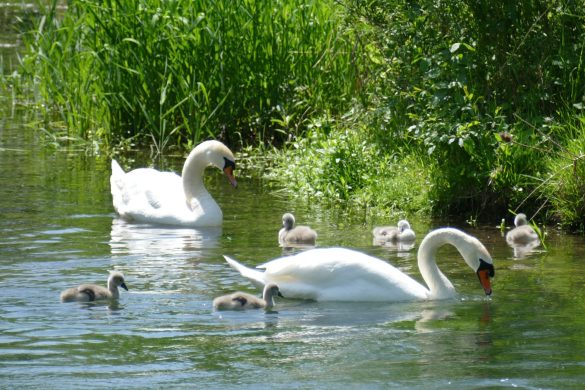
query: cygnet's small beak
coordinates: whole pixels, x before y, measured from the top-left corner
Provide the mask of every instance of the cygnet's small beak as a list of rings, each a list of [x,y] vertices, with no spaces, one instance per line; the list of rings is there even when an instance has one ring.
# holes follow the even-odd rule
[[[125,289],[127,292],[128,290],[128,289],[125,283],[123,283],[119,286]]]
[[[227,177],[231,185],[235,188],[237,188],[237,182],[233,174],[233,168],[230,164],[229,166],[226,166],[223,170]]]

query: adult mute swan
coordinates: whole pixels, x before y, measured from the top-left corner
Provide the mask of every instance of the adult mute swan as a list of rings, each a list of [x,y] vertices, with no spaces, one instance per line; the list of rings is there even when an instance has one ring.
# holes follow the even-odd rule
[[[490,277],[494,277],[494,268],[490,254],[478,239],[454,228],[442,228],[430,232],[421,242],[418,253],[418,265],[423,278],[427,284],[427,288],[386,262],[357,251],[341,248],[319,248],[301,252],[292,256],[278,258],[259,266],[264,272],[249,268],[224,255],[228,263],[257,286],[273,283],[277,284],[283,297],[309,299],[320,301],[400,301],[429,300],[447,299],[456,296],[454,287],[437,266],[435,256],[439,247],[448,244],[455,246],[465,261],[476,273],[486,294],[491,295]]]
[[[280,230],[278,236],[279,242],[281,246],[286,246],[289,244],[315,245],[317,236],[316,232],[308,226],[295,226],[295,217],[290,213],[285,213],[282,218],[283,227]]]
[[[274,296],[280,295],[278,286],[274,284],[268,284],[264,287],[262,299],[250,294],[242,292],[237,292],[230,294],[217,297],[213,300],[213,307],[217,310],[235,310],[258,309],[262,309],[269,310],[274,307]]]
[[[379,243],[390,242],[411,242],[415,240],[415,232],[411,228],[409,222],[406,220],[401,220],[397,222],[397,226],[385,226],[375,227],[372,232],[374,236],[375,242]]]
[[[119,294],[118,287],[121,287],[128,291],[128,289],[125,283],[124,276],[121,272],[111,271],[107,281],[107,288],[93,284],[84,284],[64,290],[60,295],[61,302],[72,302],[76,301],[81,302],[89,302],[98,300],[115,299],[119,299]]]
[[[537,233],[534,230],[528,223],[528,220],[525,214],[520,213],[516,215],[514,220],[515,228],[509,231],[506,235],[506,241],[511,245],[527,245],[531,244],[532,247],[538,246],[536,245],[540,240]]]
[[[141,168],[125,173],[116,161],[112,159],[111,191],[115,210],[122,218],[131,221],[158,224],[193,227],[214,226],[221,226],[223,217],[221,209],[204,186],[203,179],[204,170],[209,166],[214,166],[223,170],[231,183],[235,188],[237,184],[232,172],[235,167],[235,159],[231,151],[221,142],[212,140],[203,142],[193,149],[185,161],[181,176],[171,172],[162,172],[149,168]]]

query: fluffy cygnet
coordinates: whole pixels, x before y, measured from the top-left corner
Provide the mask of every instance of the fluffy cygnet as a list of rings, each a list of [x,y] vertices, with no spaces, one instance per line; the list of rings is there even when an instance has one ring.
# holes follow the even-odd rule
[[[280,230],[278,236],[280,245],[293,244],[315,245],[317,236],[317,234],[314,230],[307,226],[295,226],[295,219],[292,213],[285,213],[282,218],[283,226]]]
[[[535,241],[539,240],[538,234],[534,230],[528,223],[526,215],[522,213],[518,213],[515,218],[514,223],[516,227],[508,232],[506,235],[506,240],[509,244],[524,245],[532,243]]]
[[[107,281],[107,288],[92,284],[84,284],[65,290],[59,295],[62,302],[71,302],[75,301],[82,302],[89,302],[98,300],[113,299],[119,299],[119,294],[118,287],[121,287],[128,291],[128,289],[125,283],[124,276],[121,272],[115,271],[111,271]]]
[[[258,309],[263,309],[268,310],[274,307],[274,295],[282,296],[276,284],[268,284],[264,287],[263,294],[263,299],[250,294],[242,292],[237,292],[230,294],[217,297],[213,300],[213,307],[217,310],[235,310]]]
[[[381,242],[409,242],[415,240],[415,233],[411,228],[409,222],[405,220],[400,220],[396,226],[387,226],[375,227],[372,232],[376,241]]]

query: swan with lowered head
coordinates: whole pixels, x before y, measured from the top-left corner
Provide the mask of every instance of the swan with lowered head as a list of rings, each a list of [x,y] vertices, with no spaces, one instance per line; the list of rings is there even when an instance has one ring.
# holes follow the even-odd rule
[[[540,240],[537,233],[534,230],[528,223],[527,215],[520,213],[516,215],[514,221],[515,227],[506,234],[506,241],[511,245],[526,245],[530,244],[534,245],[538,241]]]
[[[390,242],[411,242],[415,240],[415,232],[411,228],[409,222],[406,220],[401,220],[397,222],[397,226],[387,226],[375,227],[372,232],[374,236],[375,242],[379,243]]]
[[[250,294],[242,292],[237,292],[230,294],[217,297],[213,300],[213,307],[217,310],[235,310],[258,309],[262,309],[269,310],[274,307],[274,296],[278,295],[281,296],[277,285],[273,284],[266,284],[263,290],[263,297],[259,298]]]
[[[290,244],[315,245],[317,236],[316,232],[308,226],[295,226],[295,219],[292,213],[285,213],[282,218],[283,227],[280,230],[278,235],[279,243],[283,246]]]
[[[439,247],[448,244],[455,246],[467,264],[478,276],[485,293],[491,295],[490,277],[494,277],[494,269],[491,256],[479,240],[459,230],[452,228],[443,228],[430,232],[421,242],[418,253],[418,267],[428,287],[426,287],[384,261],[354,250],[339,248],[316,248],[293,255],[276,259],[259,266],[264,272],[249,268],[226,256],[226,261],[235,269],[258,286],[273,283],[277,284],[283,297],[309,299],[320,301],[403,301],[447,299],[456,296],[455,287],[438,268],[435,257]]]
[[[90,302],[98,300],[115,299],[119,299],[119,294],[118,287],[121,287],[128,291],[123,274],[117,271],[111,271],[107,281],[107,288],[93,284],[82,284],[76,287],[70,288],[61,292],[60,296],[61,302],[72,302],[76,301],[81,302]]]
[[[221,226],[223,218],[221,209],[205,187],[203,181],[204,170],[209,166],[214,166],[223,170],[231,183],[235,188],[237,184],[232,172],[235,167],[235,159],[231,151],[221,142],[212,140],[203,142],[193,149],[185,161],[181,176],[171,172],[163,172],[150,168],[141,168],[125,173],[116,161],[112,159],[111,191],[115,210],[122,218],[131,221],[158,224],[193,227],[214,226]]]

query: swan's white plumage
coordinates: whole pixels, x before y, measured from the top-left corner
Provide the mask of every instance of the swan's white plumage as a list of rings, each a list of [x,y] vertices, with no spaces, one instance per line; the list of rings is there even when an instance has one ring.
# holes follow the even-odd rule
[[[292,256],[281,257],[259,266],[265,272],[249,268],[224,255],[227,262],[244,276],[260,287],[268,283],[276,283],[284,297],[310,299],[321,301],[402,301],[449,298],[454,295],[455,291],[452,285],[436,266],[434,252],[444,244],[458,245],[458,249],[470,267],[476,271],[480,268],[480,259],[491,266],[492,260],[487,251],[478,240],[456,229],[444,228],[430,233],[421,244],[419,251],[419,267],[430,289],[425,287],[387,262],[357,251],[343,248],[319,248],[301,252]]]
[[[206,167],[212,165],[224,170],[235,187],[235,180],[232,175],[232,167],[225,165],[229,162],[234,165],[234,156],[227,147],[218,141],[205,141],[197,146],[190,154],[185,163],[181,176],[171,172],[163,172],[150,168],[141,168],[125,173],[116,161],[112,159],[111,191],[115,210],[124,219],[137,222],[194,227],[211,226],[218,226],[222,224],[223,216],[220,208],[204,186],[202,177]]]
[[[267,283],[274,283],[278,285],[283,296],[321,301],[386,301],[390,295],[398,300],[427,299],[429,295],[427,289],[391,265],[381,260],[357,251],[343,248],[317,248],[290,256],[278,258],[257,267],[267,271],[263,272],[245,267],[225,255],[226,260],[245,277],[249,279],[257,286],[261,286]]]

